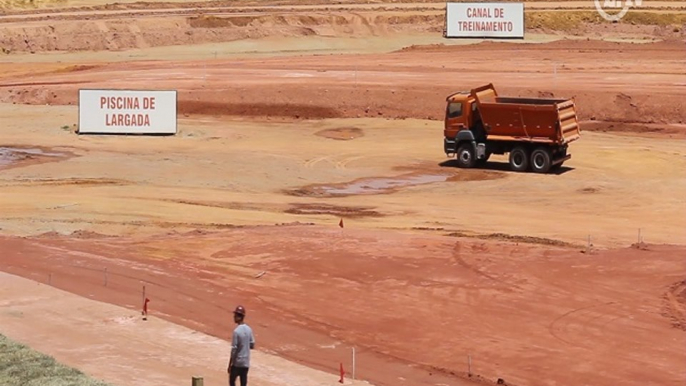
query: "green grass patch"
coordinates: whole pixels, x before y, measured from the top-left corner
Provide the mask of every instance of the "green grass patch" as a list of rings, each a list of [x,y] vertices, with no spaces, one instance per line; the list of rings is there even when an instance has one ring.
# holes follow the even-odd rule
[[[57,363],[53,358],[33,350],[26,346],[10,340],[4,336],[0,334],[0,385],[5,386],[112,386],[102,382],[92,379],[78,370]]]
[[[644,12],[629,11],[620,22],[627,23],[631,23],[639,25],[651,25],[666,26],[673,25],[678,26],[686,24],[686,13],[666,13]]]
[[[527,11],[525,14],[525,25],[527,29],[543,28],[552,30],[565,31],[571,31],[580,27],[584,24],[596,24],[611,23],[604,19],[595,11]],[[623,24],[642,25],[665,26],[673,25],[680,26],[686,23],[686,13],[664,13],[630,10],[618,23]]]

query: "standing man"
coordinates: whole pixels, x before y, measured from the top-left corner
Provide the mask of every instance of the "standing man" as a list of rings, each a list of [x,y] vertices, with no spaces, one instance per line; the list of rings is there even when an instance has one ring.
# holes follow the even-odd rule
[[[245,313],[245,307],[238,305],[234,312],[234,320],[237,325],[233,332],[231,355],[228,368],[229,378],[229,386],[236,386],[236,378],[240,376],[241,386],[247,386],[247,377],[250,364],[250,350],[254,349],[255,341],[251,328],[244,323]]]

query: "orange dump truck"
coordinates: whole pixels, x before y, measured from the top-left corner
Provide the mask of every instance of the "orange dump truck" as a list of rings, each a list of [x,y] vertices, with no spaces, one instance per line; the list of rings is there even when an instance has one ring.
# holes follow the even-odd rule
[[[491,83],[473,90],[454,93],[447,97],[447,102],[444,131],[444,149],[447,156],[456,156],[458,167],[469,168],[485,165],[491,154],[509,154],[509,163],[512,170],[545,173],[558,168],[572,156],[568,154],[568,144],[580,138],[580,133],[574,101],[569,99],[500,97]]]

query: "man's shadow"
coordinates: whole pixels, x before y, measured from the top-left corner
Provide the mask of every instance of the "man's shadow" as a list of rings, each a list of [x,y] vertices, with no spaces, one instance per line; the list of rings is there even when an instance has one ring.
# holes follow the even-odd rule
[[[486,170],[497,171],[515,173],[525,174],[526,173],[512,171],[508,162],[488,161],[486,163],[480,166],[477,166],[471,169]],[[555,170],[551,171],[545,174],[561,175],[575,169],[564,165]],[[451,159],[438,163],[440,167],[454,168],[458,168],[457,161],[456,159]]]

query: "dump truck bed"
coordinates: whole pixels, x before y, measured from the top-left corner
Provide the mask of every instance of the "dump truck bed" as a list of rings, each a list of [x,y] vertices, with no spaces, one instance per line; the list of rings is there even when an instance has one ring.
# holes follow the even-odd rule
[[[578,139],[580,134],[574,101],[571,99],[499,97],[492,84],[475,89],[471,93],[474,97],[489,140],[523,141],[560,144],[565,144]]]

